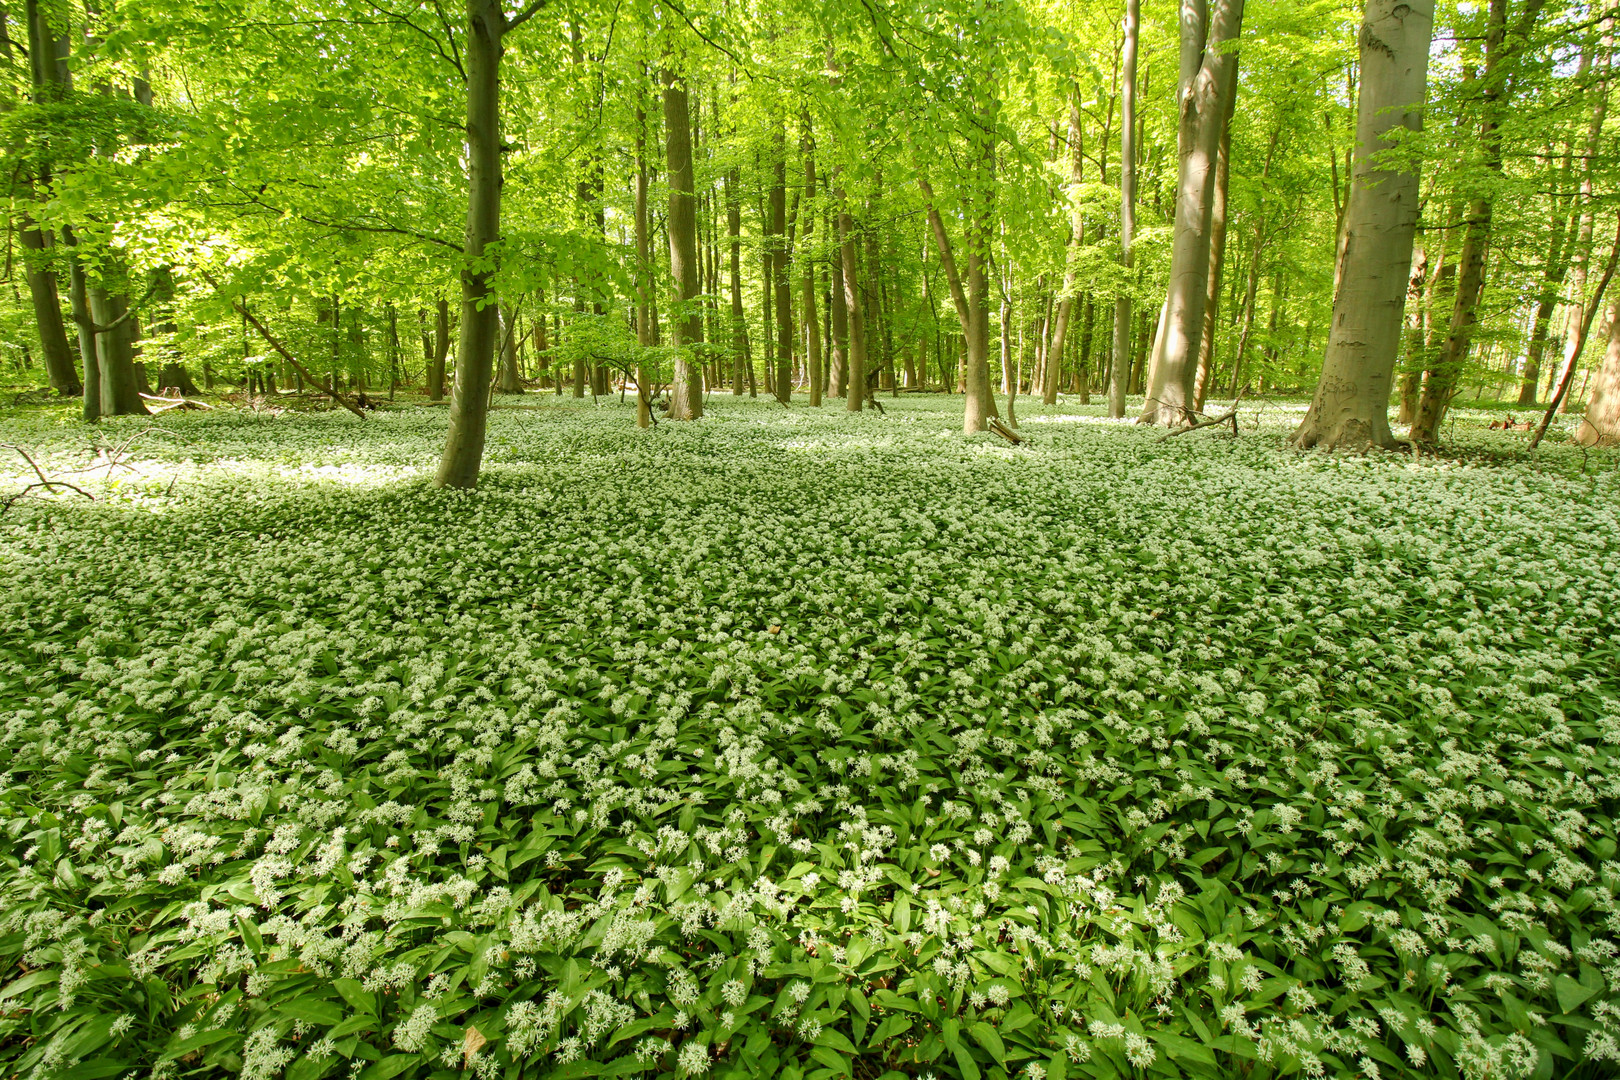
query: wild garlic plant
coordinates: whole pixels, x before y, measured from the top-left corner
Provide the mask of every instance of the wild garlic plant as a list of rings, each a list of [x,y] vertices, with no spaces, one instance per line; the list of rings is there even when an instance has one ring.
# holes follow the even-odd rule
[[[636,431],[616,408],[580,411],[543,402],[492,413],[491,469],[478,493],[433,492],[424,480],[445,421],[427,410],[328,416],[172,416],[127,473],[90,481],[98,501],[22,502],[0,520],[0,958],[0,1062],[19,1078],[239,1072],[252,1077],[527,1075],[795,1076],[854,1067],[942,1077],[1206,1075],[1543,1076],[1620,1067],[1620,875],[1614,818],[1620,792],[1619,481],[1558,466],[1297,456],[1279,447],[1288,419],[1168,440],[1073,408],[1020,405],[1027,448],[955,433],[949,401],[905,398],[879,417],[722,401],[698,424]],[[65,468],[81,450],[66,431],[16,419],[0,429]]]

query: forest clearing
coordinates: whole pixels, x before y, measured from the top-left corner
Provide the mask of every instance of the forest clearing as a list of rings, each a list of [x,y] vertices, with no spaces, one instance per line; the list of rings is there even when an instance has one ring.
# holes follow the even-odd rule
[[[1619,0],[0,0],[0,143],[7,232],[0,268],[0,1080],[693,1080],[1273,1080],[1281,1077],[1595,1080],[1620,1074],[1620,109],[1613,109]]]

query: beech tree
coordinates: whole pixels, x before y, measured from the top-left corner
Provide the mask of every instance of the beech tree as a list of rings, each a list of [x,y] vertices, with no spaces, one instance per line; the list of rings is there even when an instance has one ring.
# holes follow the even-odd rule
[[[1179,178],[1176,194],[1175,240],[1170,270],[1170,283],[1155,344],[1141,422],[1167,425],[1188,422],[1194,414],[1194,385],[1204,321],[1210,265],[1211,225],[1217,158],[1235,88],[1236,45],[1242,24],[1244,0],[1214,0],[1212,11],[1203,0],[1187,0],[1182,4],[1181,27],[1179,116]]]
[[[1422,109],[1433,24],[1433,4],[1428,0],[1367,0],[1360,38],[1361,81],[1353,178],[1345,216],[1341,280],[1334,304],[1323,371],[1308,412],[1291,439],[1297,446],[1351,449],[1392,446],[1395,441],[1388,422],[1389,399],[1401,340],[1414,237],[1419,215],[1419,176],[1415,162],[1400,159],[1403,138],[1422,130]]]

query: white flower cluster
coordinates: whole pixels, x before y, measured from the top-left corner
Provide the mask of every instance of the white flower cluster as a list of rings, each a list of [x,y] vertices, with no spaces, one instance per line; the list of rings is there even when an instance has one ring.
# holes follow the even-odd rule
[[[1620,743],[1620,480],[1556,468],[1289,455],[1272,427],[1239,439],[1173,439],[1021,404],[1031,444],[1019,450],[952,434],[947,404],[911,398],[859,419],[723,401],[702,424],[627,429],[619,412],[533,402],[491,416],[492,461],[478,494],[432,492],[420,478],[444,424],[428,409],[349,417],[166,416],[178,439],[146,448],[151,476],[185,467],[185,484],[98,501],[21,503],[0,520],[0,858],[0,954],[26,976],[0,1025],[67,1016],[66,1036],[0,1026],[0,1065],[41,1079],[70,1067],[76,1030],[108,1033],[97,1053],[147,1063],[196,1038],[182,1066],[274,1077],[297,1057],[362,1063],[355,1044],[487,1074],[616,1059],[699,1077],[754,1043],[805,1054],[850,1037],[860,987],[863,1033],[923,1007],[1019,1035],[1006,1067],[1036,1078],[1092,1058],[1162,1070],[1173,1038],[1242,1042],[1239,1057],[1319,1075],[1529,1075],[1620,1063],[1620,866],[1615,845]],[[47,464],[76,452],[65,435],[0,424],[0,439],[38,445]],[[297,979],[326,988],[314,1007],[288,990]]]

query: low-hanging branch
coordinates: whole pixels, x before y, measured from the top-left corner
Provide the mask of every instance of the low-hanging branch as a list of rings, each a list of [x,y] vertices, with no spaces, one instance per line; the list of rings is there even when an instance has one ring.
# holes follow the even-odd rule
[[[337,392],[335,388],[328,388],[295,358],[291,353],[240,300],[232,298],[231,303],[275,351],[280,355],[306,380],[359,418],[365,419],[365,415],[359,407]],[[201,270],[202,276],[217,290],[222,290],[217,280],[205,270]]]
[[[1569,358],[1565,365],[1561,378],[1544,414],[1528,443],[1527,449],[1535,450],[1544,436],[1551,422],[1564,400],[1571,384],[1579,356],[1586,342],[1596,312],[1602,304],[1604,295],[1616,269],[1616,261],[1620,256],[1620,230],[1617,230],[1615,243],[1612,247],[1596,290],[1583,313],[1577,336],[1567,347]]]

